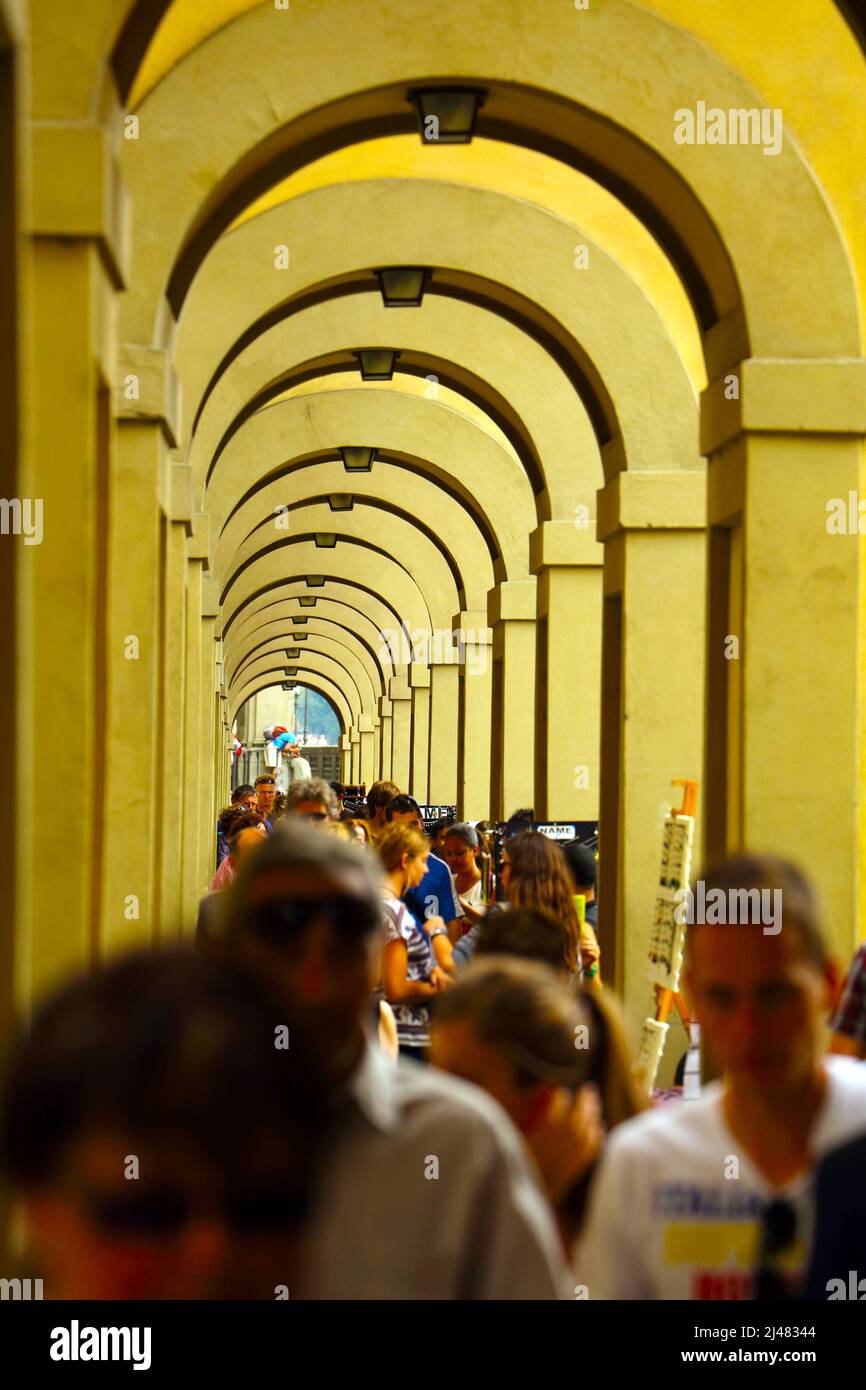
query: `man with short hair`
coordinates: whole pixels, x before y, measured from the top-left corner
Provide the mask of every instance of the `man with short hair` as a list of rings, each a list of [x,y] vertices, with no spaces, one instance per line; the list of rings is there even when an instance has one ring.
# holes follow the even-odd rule
[[[701,1098],[648,1112],[617,1128],[610,1137],[594,1187],[586,1231],[576,1256],[576,1273],[592,1299],[702,1299],[751,1297],[756,1273],[792,1284],[802,1275],[811,1220],[813,1171],[823,1153],[866,1131],[866,1069],[847,1059],[825,1057],[824,1026],[837,978],[822,936],[812,889],[798,869],[779,858],[743,854],[704,876],[708,907],[697,924],[686,928],[687,989],[707,1047],[725,1078],[706,1087]],[[719,912],[718,903],[752,890],[781,892],[781,922],[741,921],[737,912]],[[767,1242],[761,1240],[762,1219],[780,1212],[770,1267]]]
[[[258,776],[255,782],[256,804],[255,809],[263,816],[269,832],[272,831],[274,823],[273,814],[276,795],[276,785],[274,776],[269,773]]]
[[[418,887],[408,890],[402,899],[422,929],[435,918],[440,918],[447,928],[450,941],[459,940],[463,929],[460,920],[465,916],[456,889],[454,879],[447,866],[442,860],[431,854],[428,859],[427,870]],[[401,794],[391,799],[385,809],[386,824],[407,823],[426,833],[417,800],[408,795]]]
[[[372,990],[379,976],[382,925],[381,886],[372,858],[358,846],[332,836],[318,835],[288,815],[240,872],[229,894],[225,946],[242,960],[256,963],[285,997],[334,1085],[332,1148],[322,1168],[318,1207],[307,1237],[313,1278],[298,1294],[321,1299],[551,1299],[563,1296],[566,1287],[559,1243],[550,1209],[528,1168],[520,1139],[504,1112],[479,1089],[411,1061],[388,1062],[368,1034]]]
[[[286,795],[286,814],[304,819],[313,826],[325,826],[336,821],[341,813],[339,799],[328,782],[320,778],[310,778],[292,782]]]
[[[368,831],[373,841],[382,833],[386,826],[385,809],[388,803],[392,798],[401,794],[400,789],[395,783],[385,780],[381,780],[373,783],[366,796],[366,803],[368,826]]]

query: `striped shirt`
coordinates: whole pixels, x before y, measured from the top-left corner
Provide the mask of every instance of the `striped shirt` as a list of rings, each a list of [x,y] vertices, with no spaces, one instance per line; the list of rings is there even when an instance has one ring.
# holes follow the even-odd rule
[[[383,945],[400,940],[406,945],[408,957],[407,968],[407,979],[412,982],[429,980],[435,961],[429,939],[419,926],[413,915],[401,900],[389,894],[383,901],[385,927]],[[402,1045],[426,1048],[429,1044],[429,1010],[425,1004],[392,1003],[397,1027],[398,1041]]]

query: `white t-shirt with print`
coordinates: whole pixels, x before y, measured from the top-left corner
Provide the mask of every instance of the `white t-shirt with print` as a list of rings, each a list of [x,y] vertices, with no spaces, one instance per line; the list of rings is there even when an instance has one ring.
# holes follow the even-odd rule
[[[623,1124],[612,1133],[592,1193],[587,1225],[574,1254],[575,1277],[587,1290],[589,1299],[708,1299],[752,1297],[752,1274],[757,1261],[761,1211],[768,1201],[781,1197],[793,1204],[797,1214],[796,1244],[778,1262],[779,1271],[792,1278],[806,1266],[812,1223],[812,1174],[806,1171],[783,1189],[774,1188],[739,1147],[723,1116],[721,1082],[708,1086],[699,1100],[662,1106]],[[810,1138],[815,1159],[866,1130],[866,1064],[832,1056],[827,1059],[828,1089]]]

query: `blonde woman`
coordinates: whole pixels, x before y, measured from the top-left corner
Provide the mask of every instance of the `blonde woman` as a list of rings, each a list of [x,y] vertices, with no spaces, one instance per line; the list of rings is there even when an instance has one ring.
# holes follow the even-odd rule
[[[430,935],[423,931],[400,897],[421,882],[427,869],[429,842],[422,832],[408,824],[388,825],[375,845],[384,873],[383,896],[385,933],[382,951],[382,987],[385,998],[394,1010],[400,1054],[426,1062],[429,1045],[429,1003],[449,984],[449,976],[436,962],[432,941],[442,934],[447,942],[447,930],[441,919],[430,919],[427,924]]]

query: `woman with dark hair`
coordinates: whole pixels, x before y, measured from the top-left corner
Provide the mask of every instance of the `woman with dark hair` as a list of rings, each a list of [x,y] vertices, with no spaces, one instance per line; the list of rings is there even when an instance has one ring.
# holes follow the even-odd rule
[[[563,852],[555,842],[537,831],[525,831],[505,842],[500,868],[501,883],[512,907],[536,908],[554,915],[565,927],[569,942],[567,959],[570,969],[577,975],[580,971],[580,928],[573,898],[573,886]]]

